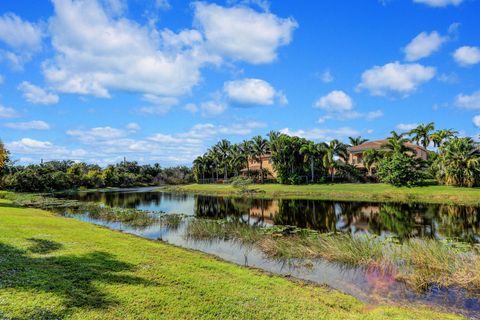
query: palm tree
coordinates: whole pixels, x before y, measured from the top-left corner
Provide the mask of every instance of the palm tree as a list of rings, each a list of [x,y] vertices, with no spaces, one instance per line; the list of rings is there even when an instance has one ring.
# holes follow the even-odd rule
[[[438,130],[431,134],[430,138],[433,143],[434,143],[434,147],[441,147],[444,142],[451,138],[455,137],[458,133],[459,132],[452,129],[441,129],[443,130]]]
[[[395,131],[391,131],[391,135],[388,139],[387,137],[387,142],[384,146],[386,150],[383,151],[387,154],[396,153],[404,153],[406,154],[413,151],[413,149],[407,146],[407,143],[411,141],[407,138],[405,138],[403,133],[399,134]]]
[[[310,162],[311,177],[311,181],[313,184],[314,180],[314,171],[315,159],[317,156],[319,152],[318,146],[312,141],[309,141],[309,142],[301,146],[300,150],[300,154],[304,155],[304,161],[306,162]]]
[[[230,142],[226,139],[222,139],[221,141],[217,143],[216,147],[218,152],[220,156],[221,162],[224,166],[224,180],[228,180],[228,159],[230,155],[232,146]]]
[[[435,130],[435,123],[431,122],[427,124],[421,124],[417,126],[417,127],[409,131],[408,134],[412,136],[412,141],[413,141],[422,146],[426,149],[431,141],[431,137],[430,133]]]
[[[260,135],[253,138],[252,149],[252,154],[254,159],[260,163],[261,184],[262,183],[263,185],[264,179],[263,169],[262,156],[265,155],[268,151],[268,141],[261,136]]]
[[[335,157],[339,157],[346,161],[348,156],[347,146],[338,140],[334,139],[329,142],[328,144],[324,142],[320,145],[319,150],[323,155],[322,159],[324,167],[330,171],[331,175],[332,182],[334,181],[335,165]]]
[[[272,153],[276,152],[280,146],[278,144],[279,138],[280,138],[282,134],[280,132],[276,131],[270,131],[268,135],[269,139],[269,146]]]
[[[365,151],[364,150],[362,157],[366,168],[367,168],[369,176],[372,176],[372,170],[374,166],[378,164],[378,163],[382,158],[382,154],[379,150],[373,149],[369,149]]]
[[[356,137],[349,137],[350,145],[353,146],[357,146],[362,144],[368,141],[368,139],[363,138],[360,136]]]
[[[205,169],[208,160],[206,155],[202,156],[200,156],[195,159],[193,163],[195,167],[200,169],[202,174],[202,183],[204,183],[205,179]]]
[[[235,144],[231,146],[230,157],[230,165],[234,171],[235,172],[235,176],[238,176],[239,172],[240,169],[243,168],[244,163],[247,162],[248,164],[248,158],[244,153],[242,149],[239,145]]]
[[[440,149],[440,153],[435,165],[437,174],[437,178],[439,181],[448,185],[463,186],[471,187],[479,184],[480,176],[480,156],[478,152],[478,144],[471,138],[454,138],[445,143]]]
[[[246,161],[247,169],[248,176],[250,176],[250,162],[249,162],[252,156],[252,142],[249,140],[245,140],[240,144],[240,148],[243,155]]]
[[[214,171],[216,172],[216,180],[220,179],[219,178],[219,169],[221,162],[221,156],[218,150],[217,146],[213,146],[212,148],[208,150],[207,155],[208,153],[208,161],[212,163]],[[212,176],[213,178],[213,173]]]

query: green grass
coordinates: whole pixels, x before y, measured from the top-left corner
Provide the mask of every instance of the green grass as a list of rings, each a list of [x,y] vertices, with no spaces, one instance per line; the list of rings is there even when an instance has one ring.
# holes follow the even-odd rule
[[[368,201],[407,202],[416,202],[450,204],[476,205],[480,205],[480,188],[465,188],[446,186],[433,185],[414,187],[411,188],[405,187],[400,188],[385,184],[330,184],[296,185],[266,184],[266,185],[253,185],[257,192],[254,197],[274,197],[306,199],[331,200]],[[238,190],[229,185],[217,184],[207,184],[205,185],[195,184],[176,187],[161,188],[157,190],[164,190],[180,192],[192,192],[200,194],[213,195],[238,195]]]
[[[368,306],[351,297],[323,287],[310,285],[267,274],[220,261],[207,255],[113,231],[76,220],[63,218],[39,209],[16,207],[6,200],[0,200],[0,318],[5,319],[387,319],[456,319],[460,317],[438,313],[425,308],[383,307]]]

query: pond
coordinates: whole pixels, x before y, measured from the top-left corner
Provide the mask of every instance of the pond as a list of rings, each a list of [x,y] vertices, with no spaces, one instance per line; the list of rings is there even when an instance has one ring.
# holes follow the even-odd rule
[[[464,206],[417,204],[373,203],[307,200],[238,198],[157,192],[150,188],[74,193],[58,195],[63,198],[102,203],[109,206],[131,208],[169,214],[177,213],[197,218],[220,219],[232,220],[251,225],[261,226],[286,225],[312,229],[322,232],[340,232],[360,236],[365,234],[396,238],[400,241],[413,237],[430,238],[441,240],[448,239],[472,243],[480,243],[480,208]],[[480,302],[478,296],[455,288],[434,288],[422,293],[412,291],[404,283],[395,281],[393,275],[373,269],[346,266],[321,260],[315,260],[306,267],[302,261],[280,261],[267,258],[256,247],[244,246],[232,240],[216,240],[200,241],[184,237],[189,218],[174,227],[158,223],[141,227],[103,220],[99,218],[80,213],[68,216],[151,239],[157,239],[176,245],[205,252],[234,263],[327,285],[372,304],[385,303],[402,304],[419,303],[439,307],[448,311],[460,313],[472,318],[480,318]]]

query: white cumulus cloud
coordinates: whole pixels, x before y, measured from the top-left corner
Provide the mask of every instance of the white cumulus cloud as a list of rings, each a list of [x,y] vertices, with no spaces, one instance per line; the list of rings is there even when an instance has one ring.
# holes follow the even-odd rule
[[[138,123],[133,122],[126,124],[126,128],[132,132],[140,131],[141,127]]]
[[[12,13],[6,13],[0,17],[0,40],[9,46],[11,50],[0,50],[0,57],[2,57],[11,64],[14,69],[22,69],[24,64],[30,60],[33,54],[41,49],[42,43],[43,32],[39,26],[24,20]]]
[[[422,32],[415,37],[404,49],[405,55],[405,59],[408,61],[415,61],[429,56],[440,48],[441,45],[446,41],[447,41],[447,37],[442,37],[438,32],[434,31],[430,33]]]
[[[480,62],[480,47],[464,46],[459,48],[455,51],[453,55],[456,62],[462,66],[467,66],[476,64]]]
[[[64,159],[75,160],[83,157],[88,153],[83,149],[78,148],[76,149],[69,149],[63,146],[59,146],[49,141],[43,141],[30,138],[23,138],[21,139],[7,143],[7,148],[14,154],[23,158],[27,155],[31,160],[28,162],[33,162],[32,156],[39,162],[40,158],[47,160],[59,160]]]
[[[143,100],[148,102],[153,105],[141,107],[139,111],[141,113],[153,115],[163,115],[169,112],[173,106],[179,105],[179,99],[175,97],[166,97],[158,96],[151,94],[146,94],[143,96]]]
[[[277,57],[277,49],[281,46],[289,44],[292,39],[292,34],[294,30],[298,25],[292,18],[280,18],[275,15],[268,12],[258,12],[250,8],[243,6],[238,6],[227,8],[212,3],[196,2],[194,6],[195,13],[194,17],[195,25],[199,27],[205,35],[206,41],[206,47],[210,51],[235,60],[241,60],[255,64],[268,63],[274,61]]]
[[[462,0],[412,0],[416,3],[419,3],[427,5],[433,7],[445,7],[449,5],[457,6],[461,4],[464,1]]]
[[[216,116],[221,114],[227,109],[227,105],[223,102],[218,100],[208,100],[210,101],[202,102],[200,105],[200,110],[202,111],[202,115],[207,116]]]
[[[317,100],[314,105],[315,107],[320,108],[329,112],[335,112],[346,111],[351,110],[353,106],[353,102],[351,97],[343,91],[339,90],[335,90],[322,97]]]
[[[167,30],[161,33],[151,27],[141,25],[125,18],[116,18],[109,16],[95,0],[89,1],[53,0],[55,14],[50,20],[49,28],[51,33],[53,47],[56,53],[54,59],[44,63],[43,68],[46,79],[60,91],[81,94],[89,94],[101,97],[110,97],[110,90],[118,90],[172,96],[186,94],[200,79],[199,67],[209,59],[196,44],[201,43],[202,37],[198,31],[187,30],[177,34]]]
[[[467,109],[480,109],[480,90],[479,90],[469,95],[461,93],[462,94],[457,95],[455,99],[455,104],[459,107]]]
[[[350,136],[357,136],[361,133],[357,130],[349,127],[342,127],[340,128],[331,129],[323,128],[316,128],[305,130],[302,129],[298,130],[292,130],[288,128],[284,128],[279,132],[292,136],[296,136],[317,141],[329,141],[335,139],[342,139],[346,138]]]
[[[480,128],[480,115],[475,115],[477,116],[474,116],[472,120],[475,126],[479,128]]]
[[[235,103],[247,105],[273,105],[277,96],[280,104],[287,104],[287,97],[282,92],[277,92],[271,84],[261,79],[244,79],[242,80],[235,80],[226,82],[223,89],[229,100]]]
[[[188,103],[184,106],[184,110],[185,110],[193,114],[196,114],[198,111],[198,106],[196,104],[192,103]]]
[[[401,123],[396,126],[398,130],[409,131],[417,127],[418,127],[418,123]]]
[[[33,120],[35,121],[21,122],[11,122],[4,124],[4,126],[11,129],[20,130],[46,130],[50,129],[50,125],[44,121],[38,120]]]
[[[27,21],[23,21],[20,17],[12,13],[7,13],[0,17],[0,40],[4,42],[13,48],[34,51],[39,50],[42,42],[42,30],[37,26]]]
[[[36,104],[45,104],[43,105],[51,104],[55,104],[59,102],[59,98],[56,94],[48,92],[42,88],[32,84],[24,80],[17,88],[23,92],[24,98],[31,103]]]
[[[373,95],[385,95],[390,92],[395,92],[407,95],[413,92],[422,84],[432,79],[436,73],[436,69],[433,67],[428,67],[417,63],[415,64],[402,64],[397,61],[380,66],[376,66],[363,72],[360,84],[356,87],[361,90],[366,89]]]
[[[329,83],[333,81],[334,79],[334,78],[330,70],[327,69],[321,74],[320,79],[325,83]]]
[[[13,108],[7,107],[0,105],[0,118],[12,118],[17,116],[18,115],[16,111]]]
[[[89,129],[73,129],[66,132],[67,135],[71,136],[84,143],[89,143],[94,142],[100,140],[108,140],[120,138],[126,136],[127,133],[123,130],[107,126],[105,127],[97,127]]]
[[[240,60],[252,63],[265,63],[273,61],[280,46],[288,44],[291,40],[291,34],[296,24],[292,19],[283,19],[269,13],[261,13],[240,5],[228,8],[217,5],[198,2],[193,5],[195,26],[199,29],[190,29],[174,32],[168,29],[157,30],[154,23],[141,24],[126,17],[109,14],[97,0],[86,1],[72,0],[53,0],[55,14],[49,21],[49,29],[55,54],[53,58],[43,63],[43,72],[48,83],[56,90],[62,92],[90,95],[107,98],[111,96],[112,91],[123,91],[167,97],[179,97],[190,93],[192,88],[201,81],[201,68],[209,64],[220,65],[227,59]],[[168,3],[160,0],[160,4]]]
[[[380,118],[384,116],[384,114],[382,110],[375,110],[377,111],[372,111],[368,112],[365,116],[366,120],[372,121]]]

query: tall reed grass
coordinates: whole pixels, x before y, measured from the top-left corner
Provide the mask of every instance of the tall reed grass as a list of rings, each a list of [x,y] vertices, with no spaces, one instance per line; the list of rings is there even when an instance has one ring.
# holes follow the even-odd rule
[[[402,242],[394,241],[373,236],[352,236],[348,234],[322,234],[309,230],[305,230],[292,227],[278,227],[268,228],[252,227],[241,223],[222,221],[195,219],[189,223],[186,232],[188,238],[198,240],[207,240],[216,239],[233,240],[258,247],[267,257],[278,259],[320,259],[368,269],[373,267],[377,269],[388,268],[387,272],[395,274],[396,280],[403,281],[415,289],[424,291],[433,285],[445,287],[455,286],[480,292],[480,254],[478,245],[471,245],[450,241],[440,241],[432,239],[413,239]]]

